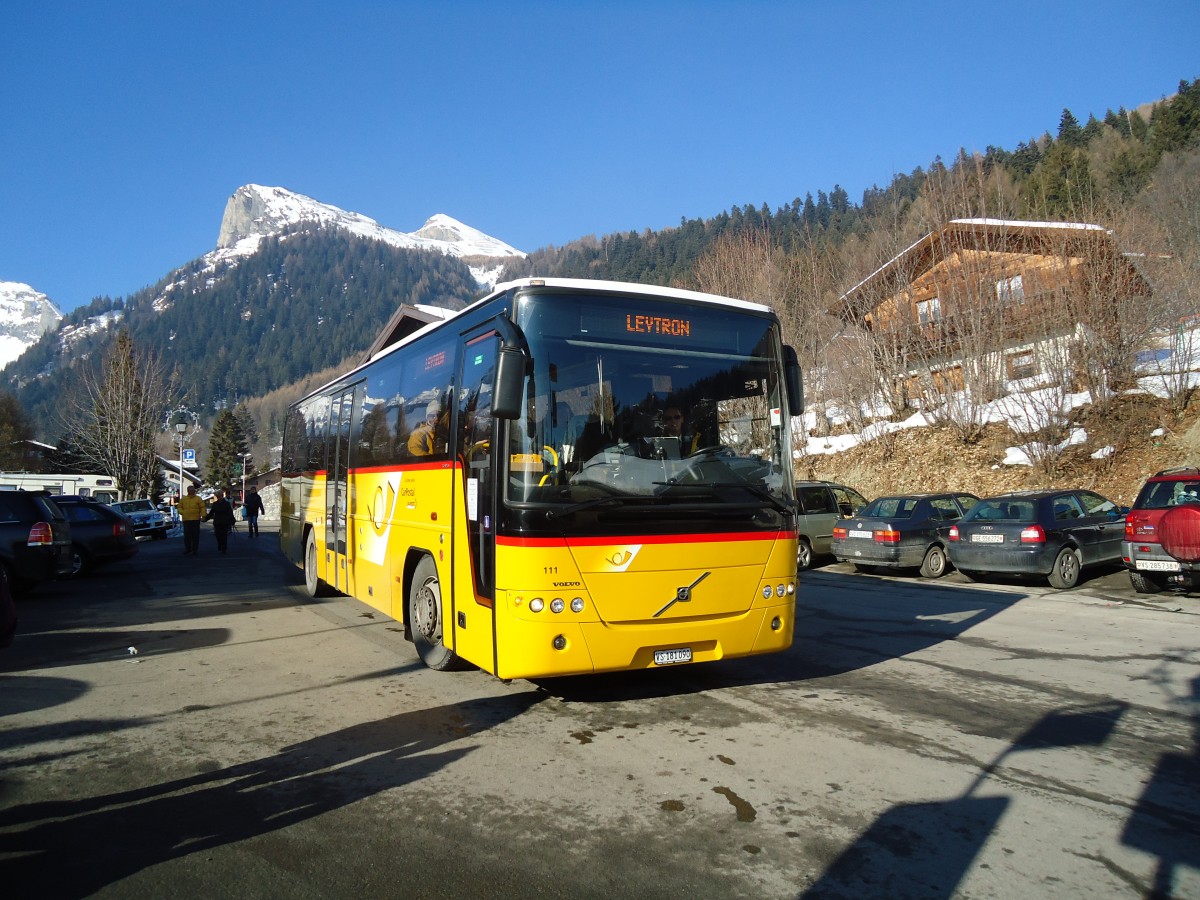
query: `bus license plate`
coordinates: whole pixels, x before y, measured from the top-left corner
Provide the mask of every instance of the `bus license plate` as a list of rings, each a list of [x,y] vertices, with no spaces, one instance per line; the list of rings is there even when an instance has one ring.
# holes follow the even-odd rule
[[[971,536],[971,542],[978,543],[989,543],[996,544],[1004,542],[1004,536],[1000,534],[975,534]]]
[[[691,648],[675,648],[677,649],[658,650],[654,651],[654,663],[657,665],[665,665],[690,662],[692,661],[692,652]]]

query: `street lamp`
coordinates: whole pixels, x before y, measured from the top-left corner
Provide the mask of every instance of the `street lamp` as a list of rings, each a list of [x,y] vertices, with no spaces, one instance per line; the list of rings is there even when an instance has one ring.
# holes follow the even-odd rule
[[[183,457],[184,445],[184,437],[187,430],[187,424],[183,422],[178,422],[175,426],[179,442],[179,458],[178,481],[178,500],[182,499],[184,492]]]
[[[242,462],[241,469],[242,479],[241,502],[245,504],[246,487],[245,483],[246,477],[246,459],[252,454],[248,452],[239,454]]]

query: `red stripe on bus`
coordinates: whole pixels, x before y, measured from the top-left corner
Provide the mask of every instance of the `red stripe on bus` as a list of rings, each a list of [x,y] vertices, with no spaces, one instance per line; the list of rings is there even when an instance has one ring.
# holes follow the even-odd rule
[[[721,543],[737,541],[775,541],[795,538],[793,532],[746,532],[703,534],[637,535],[630,534],[592,537],[557,538],[522,538],[498,536],[496,542],[498,546],[519,547],[605,546],[631,543],[646,544],[668,544]]]
[[[366,467],[356,467],[350,470],[353,475],[430,470],[442,471],[454,468],[454,463],[449,460],[441,460],[437,461],[413,463],[409,464]]]

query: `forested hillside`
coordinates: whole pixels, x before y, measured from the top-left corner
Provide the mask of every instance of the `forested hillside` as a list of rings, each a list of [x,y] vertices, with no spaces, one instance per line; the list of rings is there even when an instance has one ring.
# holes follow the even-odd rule
[[[55,438],[63,429],[55,414],[76,378],[75,368],[103,355],[119,328],[127,328],[135,344],[152,351],[178,379],[179,402],[202,412],[206,421],[217,408],[262,395],[363,352],[401,302],[459,308],[480,292],[465,263],[442,254],[400,249],[335,230],[315,229],[264,239],[257,253],[214,269],[202,259],[170,275],[164,280],[121,301],[102,297],[68,315],[61,332],[47,336],[3,373],[43,433]],[[85,335],[75,330],[83,323],[105,312],[121,315],[111,327]],[[71,342],[67,355],[59,353],[63,340]]]
[[[966,198],[952,214],[962,216],[994,212],[1021,219],[1064,220],[1087,214],[1109,215],[1132,202],[1148,184],[1164,155],[1195,148],[1200,127],[1200,81],[1180,82],[1179,93],[1168,101],[1134,111],[1109,109],[1100,119],[1091,114],[1083,125],[1070,110],[1064,110],[1053,137],[1049,131],[1009,150],[990,146],[979,155],[964,151],[948,166],[938,159],[928,168],[896,176],[888,186],[868,189],[857,205],[840,186],[808,193],[772,210],[766,203],[735,208],[709,219],[683,219],[677,227],[657,232],[631,232],[584,238],[560,248],[545,248],[506,265],[504,279],[528,275],[603,278],[695,287],[697,263],[722,239],[752,231],[762,232],[778,250],[791,254],[812,253],[903,227],[932,181],[939,182],[952,171],[995,182],[982,196]],[[977,208],[990,199],[993,209]]]

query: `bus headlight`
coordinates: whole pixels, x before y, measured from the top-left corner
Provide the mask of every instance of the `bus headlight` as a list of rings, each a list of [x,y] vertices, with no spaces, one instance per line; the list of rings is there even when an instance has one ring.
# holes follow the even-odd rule
[[[550,604],[550,609],[553,614],[561,613],[565,608],[565,602],[560,598],[554,598]]]
[[[530,599],[528,607],[532,612],[537,613],[542,611],[544,607],[544,600],[539,597]]]
[[[770,585],[764,585],[762,591],[762,595],[764,599],[770,599],[772,595],[772,589]]]
[[[584,609],[585,604],[583,598],[577,597],[571,601],[570,609],[575,613],[581,613]]]
[[[776,596],[779,598],[783,598],[786,592],[786,588],[784,584],[779,584],[776,588]]]

